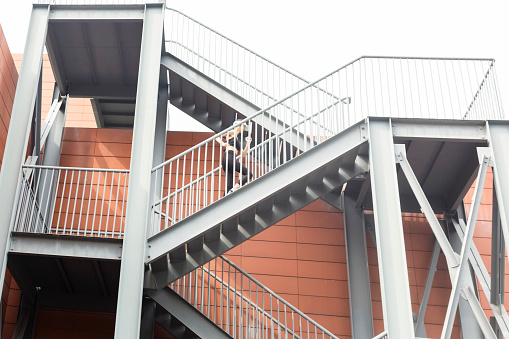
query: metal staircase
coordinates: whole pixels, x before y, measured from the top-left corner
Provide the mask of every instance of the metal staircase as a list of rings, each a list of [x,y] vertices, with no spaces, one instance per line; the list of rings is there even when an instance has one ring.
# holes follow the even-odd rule
[[[355,207],[375,211],[374,221],[378,224],[382,200],[388,213],[399,218],[400,212],[419,212],[424,209],[422,195],[429,200],[428,216],[457,209],[474,180],[478,165],[476,147],[486,147],[491,136],[485,129],[493,127],[479,120],[503,118],[495,93],[498,92],[492,59],[362,57],[310,83],[176,11],[168,10],[167,40],[159,59],[163,75],[167,70],[169,85],[165,75],[159,78],[160,93],[169,92],[169,102],[218,133],[186,151],[158,165],[142,161],[133,148],[133,160],[144,166],[146,172],[59,167],[28,164],[21,167],[12,221],[9,266],[23,290],[33,290],[43,284],[49,287],[43,306],[69,305],[82,299],[81,269],[97,278],[89,310],[114,307],[115,286],[122,285],[120,257],[135,253],[123,248],[127,243],[126,216],[139,206],[129,207],[128,188],[149,195],[146,239],[144,234],[137,241],[148,239],[139,247],[144,254],[136,258],[144,266],[143,286],[147,295],[159,305],[147,303],[146,314],[152,314],[160,325],[178,338],[337,338],[269,290],[221,255],[321,197],[336,204],[344,185],[356,178],[356,185],[348,185]],[[117,125],[128,126],[139,103],[145,109],[151,101],[143,97],[133,105],[134,78],[148,76],[142,72],[138,76],[133,56],[144,48],[134,48],[127,53],[130,62],[108,71],[113,75],[111,86],[103,86],[99,80],[107,75],[92,62],[83,81],[76,69],[67,65],[65,70],[61,60],[70,60],[60,31],[66,23],[86,33],[83,44],[102,38],[99,30],[89,28],[90,22],[74,26],[68,15],[74,15],[71,10],[60,18],[57,9],[53,22],[49,25],[49,57],[55,63],[58,82],[71,85],[60,86],[61,95],[89,96],[110,106],[129,104]],[[226,195],[226,179],[221,164],[224,150],[215,139],[236,130],[243,124],[248,125],[253,141],[245,158],[237,158],[254,176],[236,191]],[[137,34],[133,44],[143,44],[139,5],[133,5],[128,22],[103,26],[117,31],[117,49],[122,57],[122,39],[129,30]],[[390,254],[398,253],[401,243],[391,243],[387,234],[400,239],[402,230],[394,223],[392,229],[378,230],[377,241],[385,265],[391,265]],[[40,269],[49,267],[57,274],[43,279]],[[391,286],[392,278],[404,281],[404,274],[385,277],[384,284]],[[144,6],[144,11],[158,13],[163,5]],[[500,323],[508,319],[504,309],[495,314]],[[452,221],[459,235],[463,228],[462,219]],[[401,315],[393,312],[387,330],[396,331],[392,320]],[[486,295],[488,278],[482,269],[476,271],[482,276]],[[93,20],[106,15],[100,11],[87,13]],[[392,210],[385,200],[402,201]],[[151,188],[139,184],[141,172]],[[96,110],[99,121],[113,123]],[[471,247],[471,261],[480,259]],[[404,255],[393,255],[395,266]],[[155,66],[140,58],[140,66]],[[30,271],[27,267],[39,265],[39,269]],[[237,117],[244,120],[231,126]],[[135,182],[130,188],[128,176]],[[422,196],[415,196],[420,187]]]

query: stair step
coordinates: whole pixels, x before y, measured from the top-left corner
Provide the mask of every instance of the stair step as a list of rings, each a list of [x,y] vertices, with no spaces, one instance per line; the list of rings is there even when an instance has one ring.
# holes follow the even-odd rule
[[[272,196],[260,202],[256,207],[256,213],[258,214],[262,214],[270,212],[272,210],[274,203],[274,196]]]
[[[220,121],[221,119],[221,102],[214,98],[210,97],[209,98],[207,104],[207,110],[209,115],[209,119],[213,120],[217,120]]]
[[[197,110],[201,112],[207,112],[207,110],[208,96],[206,92],[197,87],[195,87],[194,92],[194,99],[196,111]]]
[[[179,76],[173,72],[169,71],[170,83],[170,97],[172,98],[181,97],[182,95],[181,84],[181,80],[180,76]]]
[[[186,80],[182,79],[181,81],[182,87],[182,93],[183,103],[194,103],[194,90],[195,86]]]
[[[308,184],[311,185],[322,185],[323,183],[323,179],[326,173],[326,167],[324,166],[314,171],[308,175]]]
[[[289,186],[278,192],[274,195],[274,203],[281,203],[281,202],[285,203],[289,201],[292,189],[292,188],[293,187]]]
[[[231,218],[223,223],[222,226],[222,233],[229,233],[234,232],[238,230],[238,225],[239,223],[238,216],[234,216],[236,217]]]
[[[190,252],[194,252],[203,250],[204,240],[204,235],[202,235],[197,238],[192,240],[187,243],[187,251]]]
[[[221,230],[220,226],[218,226],[211,229],[204,234],[204,239],[205,243],[210,243],[218,241],[220,238]]]
[[[256,211],[256,207],[254,207],[242,212],[239,216],[239,223],[247,223],[253,221],[255,218]]]
[[[171,262],[172,261],[182,261],[186,259],[186,249],[184,245],[183,245],[170,252],[169,254]]]
[[[230,107],[225,105],[221,105],[221,110],[220,115],[221,113],[221,119],[223,127],[223,128],[227,128],[232,125],[236,118],[241,119],[239,118],[243,118],[241,116],[237,116],[237,112]]]
[[[308,177],[303,177],[303,178],[297,181],[292,185],[291,194],[292,196],[299,195],[305,195],[307,186],[308,184]]]
[[[151,270],[155,272],[159,272],[166,271],[168,267],[168,255],[166,254],[160,258],[156,260],[151,263]]]

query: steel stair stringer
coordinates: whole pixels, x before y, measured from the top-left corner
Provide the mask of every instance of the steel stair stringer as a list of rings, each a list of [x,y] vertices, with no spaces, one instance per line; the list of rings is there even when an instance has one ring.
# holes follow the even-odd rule
[[[367,122],[363,121],[342,132],[244,187],[148,239],[146,264],[151,264],[145,275],[145,288],[158,289],[165,287],[170,283],[264,230],[298,210],[339,187],[352,178],[364,173],[368,170],[367,151],[367,140],[362,131]]]
[[[185,328],[190,330],[199,338],[220,338],[228,339],[232,338],[218,326],[190,304],[179,296],[178,294],[168,287],[160,290],[147,290],[146,294],[173,317],[177,319]],[[166,329],[168,330],[177,337],[186,337],[184,334],[183,328],[176,328],[172,330],[171,326],[169,324]]]
[[[163,53],[161,57],[161,65],[170,71],[170,103],[201,123],[217,133],[231,126],[236,118],[243,119],[256,113],[262,109],[248,101],[219,83],[169,53]],[[253,144],[261,142],[265,133],[274,133],[290,128],[287,123],[266,112],[253,119],[257,126],[253,126],[258,132],[252,131],[252,136],[260,140],[253,140]],[[311,148],[315,143],[303,134],[291,129],[282,138],[286,140],[292,140],[292,145],[299,145],[304,149]],[[260,124],[264,126],[264,130],[260,129]],[[288,154],[293,153],[289,149]]]

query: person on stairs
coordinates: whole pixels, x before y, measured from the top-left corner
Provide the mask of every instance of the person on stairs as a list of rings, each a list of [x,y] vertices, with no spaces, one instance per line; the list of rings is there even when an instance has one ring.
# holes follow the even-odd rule
[[[215,139],[222,147],[225,147],[225,151],[221,163],[226,179],[226,186],[227,186],[225,195],[236,190],[253,178],[253,175],[237,158],[240,152],[242,163],[245,163],[245,157],[249,149],[252,138],[246,129],[246,124],[244,123]],[[234,185],[235,172],[240,173],[240,180]],[[239,123],[242,120],[236,120],[233,124]]]

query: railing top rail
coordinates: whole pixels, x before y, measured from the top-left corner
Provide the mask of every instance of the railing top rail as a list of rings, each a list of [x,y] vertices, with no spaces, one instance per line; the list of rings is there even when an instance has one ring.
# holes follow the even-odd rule
[[[46,169],[61,170],[67,170],[86,171],[107,172],[112,172],[129,173],[130,171],[131,170],[121,169],[113,169],[93,168],[71,167],[55,166],[33,165],[22,165],[22,168]]]
[[[220,258],[249,279],[254,283],[269,293],[275,298],[291,309],[296,313],[311,323],[325,333],[333,338],[337,338],[336,336],[319,324],[295,307],[289,303],[267,287],[236,265],[228,259],[221,254]]]
[[[139,5],[159,3],[163,3],[163,0],[34,0],[32,4],[40,4],[61,5],[84,6],[88,5],[93,6],[99,5],[100,6],[134,5]]]
[[[166,6],[166,9],[171,10],[180,14],[202,26],[225,39],[231,42],[248,51],[254,55],[270,63],[291,75],[304,82],[309,82],[301,77],[270,60],[253,51],[239,43],[230,38],[227,37],[213,29],[202,23],[175,9],[170,7]],[[166,40],[166,42],[171,42],[171,40]]]
[[[388,59],[405,59],[426,60],[443,60],[448,61],[446,60],[455,61],[490,61],[494,62],[496,60],[493,58],[466,58],[460,57],[462,58],[448,57],[426,57],[404,56],[373,56],[368,55],[364,56],[361,56],[361,58],[367,58]]]

